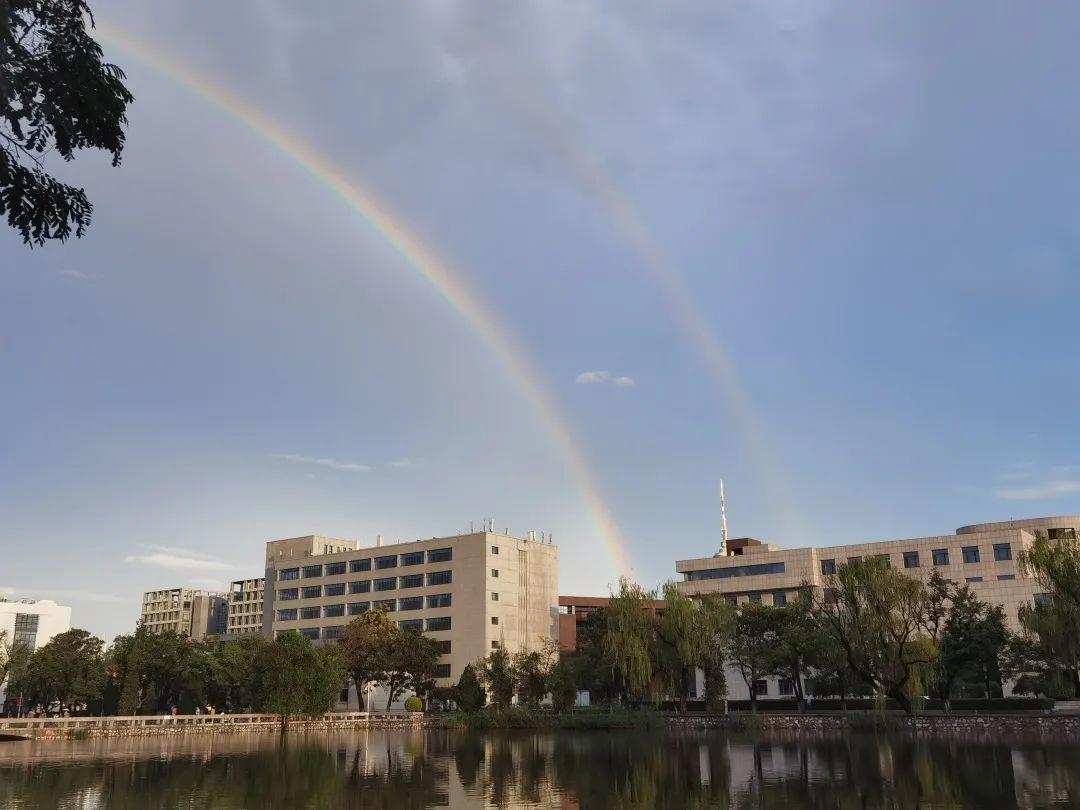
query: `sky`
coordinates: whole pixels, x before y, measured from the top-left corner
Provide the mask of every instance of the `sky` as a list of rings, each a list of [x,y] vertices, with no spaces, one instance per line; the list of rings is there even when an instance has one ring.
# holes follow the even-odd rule
[[[719,542],[718,479],[725,481],[730,532],[790,547],[948,534],[965,523],[1080,512],[1080,186],[1077,169],[1080,8],[1067,2],[914,4],[619,2],[484,3],[437,0],[386,4],[94,0],[107,58],[123,68],[135,95],[121,167],[92,152],[55,170],[92,197],[95,219],[85,238],[29,250],[9,228],[0,232],[0,596],[52,598],[73,606],[73,623],[109,639],[134,628],[142,591],[180,585],[214,589],[260,573],[266,540],[315,533],[369,542],[451,535],[490,519],[512,533],[549,532],[560,553],[560,592],[603,595],[623,572],[651,587],[675,577],[674,560],[714,554]],[[362,194],[397,227],[398,246],[327,184]],[[268,139],[266,127],[320,161],[322,179]],[[438,267],[442,289],[420,274],[402,239]]]

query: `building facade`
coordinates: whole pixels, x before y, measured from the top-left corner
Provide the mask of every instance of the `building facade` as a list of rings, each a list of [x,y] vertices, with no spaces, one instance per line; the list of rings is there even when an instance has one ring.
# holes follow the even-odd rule
[[[752,600],[770,605],[786,605],[803,586],[821,587],[842,563],[866,557],[883,557],[892,568],[925,580],[935,571],[954,584],[967,584],[981,600],[1002,605],[1012,630],[1019,630],[1019,608],[1041,597],[1041,588],[1035,579],[1026,576],[1018,563],[1020,553],[1031,545],[1038,531],[1056,539],[1076,539],[1080,532],[1080,516],[1064,516],[971,525],[958,528],[954,534],[934,537],[880,541],[833,547],[790,549],[768,545],[748,537],[730,540],[726,555],[677,561],[676,570],[684,577],[677,587],[689,595],[720,594],[734,604]],[[731,699],[748,699],[748,690],[738,673],[728,671],[728,686]],[[781,697],[790,694],[790,685],[770,679],[758,693],[762,697]]]
[[[442,653],[436,673],[438,686],[454,685],[465,667],[501,646],[511,652],[540,649],[545,640],[558,639],[557,546],[494,532],[482,532],[388,545],[358,546],[357,542],[314,536],[267,542],[264,611],[269,637],[295,631],[319,643],[333,642],[353,618],[369,610],[384,609],[400,627],[420,629],[439,643]]]
[[[566,653],[576,652],[578,631],[588,618],[598,610],[607,606],[612,601],[610,597],[565,596],[559,596],[559,634],[558,639],[560,651]],[[646,607],[650,614],[661,614],[666,603],[662,600],[651,600]]]
[[[264,578],[238,580],[231,583],[227,604],[227,625],[225,629],[225,638],[229,640],[246,635],[264,634]]]
[[[51,600],[10,600],[0,596],[0,635],[5,635],[7,645],[25,647],[31,652],[45,645],[55,636],[71,629],[71,607],[60,605]],[[0,711],[5,707],[4,684],[0,682]]]
[[[141,608],[140,623],[152,633],[174,632],[197,640],[224,635],[227,626],[228,606],[226,595],[181,587],[144,592]]]

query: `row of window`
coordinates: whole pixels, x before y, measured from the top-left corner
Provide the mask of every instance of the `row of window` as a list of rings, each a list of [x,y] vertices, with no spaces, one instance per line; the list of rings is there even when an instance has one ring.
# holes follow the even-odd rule
[[[687,572],[687,581],[694,581],[712,579],[721,579],[750,576],[785,573],[785,562],[772,562],[759,564],[693,571]]]
[[[358,580],[347,583],[342,582],[323,585],[314,585],[297,588],[279,589],[278,600],[310,599],[343,595],[347,592],[351,594],[367,593],[372,591],[381,592],[402,589],[452,584],[453,576],[451,570],[420,574],[383,578],[372,580]]]
[[[993,544],[993,554],[996,562],[1013,560],[1010,542]],[[946,566],[950,564],[950,552],[948,548],[932,549],[931,556],[933,566]],[[981,562],[980,550],[978,546],[966,546],[961,548],[962,560],[966,564]],[[919,551],[908,551],[902,553],[903,564],[905,568],[917,568],[921,566]],[[822,574],[829,575],[836,573],[837,564],[835,559],[822,559],[820,565]],[[874,555],[885,561],[886,565],[891,565],[889,554]],[[858,561],[862,557],[848,557],[847,563]]]
[[[345,615],[359,615],[370,610],[384,610],[392,612],[428,609],[448,608],[452,606],[452,594],[438,594],[425,597],[420,596],[395,599],[368,601],[296,608],[277,609],[277,621],[291,621],[344,616]]]
[[[327,576],[335,576],[372,570],[373,562],[375,571],[430,563],[450,562],[452,558],[452,547],[426,551],[420,551],[347,561],[339,561],[322,564],[316,564],[280,570],[278,574],[279,581],[286,581]]]
[[[341,637],[344,631],[345,625],[334,625],[321,628],[317,627],[294,629],[283,629],[276,631],[275,637],[279,637],[291,633],[298,633],[302,636],[315,640],[320,639],[335,639]],[[430,632],[449,630],[451,626],[451,617],[438,617],[425,620],[418,619],[398,621],[398,627],[403,630],[432,631]],[[439,649],[442,654],[448,654],[451,648],[449,640],[438,640]]]

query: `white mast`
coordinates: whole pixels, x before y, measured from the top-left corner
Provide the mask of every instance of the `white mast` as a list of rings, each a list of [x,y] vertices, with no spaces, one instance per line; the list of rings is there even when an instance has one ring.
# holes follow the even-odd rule
[[[725,555],[727,550],[728,536],[728,532],[726,514],[726,509],[723,480],[720,478],[719,487],[720,506],[721,516],[721,543],[719,552],[719,556]]]

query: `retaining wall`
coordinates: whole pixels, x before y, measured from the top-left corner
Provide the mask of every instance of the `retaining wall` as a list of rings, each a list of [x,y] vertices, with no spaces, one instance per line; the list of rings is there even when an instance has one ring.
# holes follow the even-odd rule
[[[943,715],[925,715],[912,718],[894,713],[879,715],[852,712],[847,714],[758,714],[740,713],[724,715],[666,715],[665,720],[670,727],[693,729],[735,729],[758,728],[765,730],[817,731],[839,731],[853,729],[878,729],[928,734],[1031,734],[1059,737],[1080,737],[1080,716],[1045,713],[1031,713]]]

